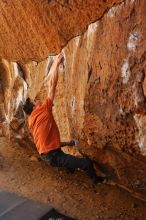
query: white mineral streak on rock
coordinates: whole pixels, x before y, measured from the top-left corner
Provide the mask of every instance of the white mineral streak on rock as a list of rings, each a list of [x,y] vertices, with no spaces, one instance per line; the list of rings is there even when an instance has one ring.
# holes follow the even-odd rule
[[[87,35],[89,35],[96,32],[97,29],[99,25],[99,22],[95,22],[93,23],[92,23],[88,26]]]
[[[80,40],[81,36],[77,36],[79,37],[75,37],[75,42],[77,48],[79,45]]]
[[[18,91],[17,96],[15,100],[15,112],[18,108],[20,103],[23,99],[23,87],[20,87]]]
[[[13,71],[15,79],[19,74],[18,65],[16,62],[15,62],[11,63],[13,64]]]
[[[73,41],[75,46],[74,47],[74,55],[76,53],[78,48],[81,36],[78,36],[74,38]]]
[[[7,104],[7,113],[5,113],[5,118],[7,123],[11,123],[10,122],[12,118],[11,117],[11,107],[10,100]]]
[[[6,121],[8,124],[12,120],[14,112],[15,114],[20,104],[21,103],[25,101],[27,93],[28,88],[27,84],[24,79],[23,79],[19,73],[19,71],[18,64],[16,62],[12,62],[10,65],[12,66],[12,70],[11,74],[13,75],[14,79],[14,81],[11,80],[10,83],[11,90],[11,94],[7,94],[8,99],[7,100],[7,110],[5,114]],[[15,83],[15,80],[20,80],[20,84],[17,91],[14,91],[16,89],[13,87]],[[16,92],[15,97],[11,98],[10,97],[12,97],[13,91]]]
[[[116,7],[117,6],[112,6],[114,7],[110,8],[107,14],[108,17],[112,18],[116,15],[116,11],[118,6]]]
[[[132,34],[131,32],[128,40],[127,46],[129,50],[135,52],[137,44],[138,37],[138,33],[137,32],[133,32]]]
[[[130,76],[129,64],[127,58],[124,62],[124,63],[121,69],[122,75],[121,75],[123,79],[123,83],[126,84],[128,83]]]
[[[135,121],[139,131],[137,135],[137,141],[141,152],[145,157],[146,155],[146,131],[145,133],[146,127],[146,116],[141,115],[137,114],[135,114],[134,117]]]
[[[67,53],[68,55],[67,51],[67,47],[70,47],[70,44],[72,44],[72,49],[73,47],[72,53],[71,51],[72,60],[70,68],[70,75],[72,71],[73,73],[73,71],[75,67],[74,67],[76,59],[76,54],[79,46],[79,42],[80,42],[81,37],[80,35],[76,37],[71,40],[66,47],[63,48],[62,51],[64,58],[63,67],[64,65],[63,70],[63,72],[66,73],[66,68],[68,68],[67,65]],[[67,76],[66,75],[65,73],[65,80]]]
[[[72,42],[74,46],[73,49],[74,47],[72,54],[72,65],[71,69],[73,72],[74,68],[74,67],[76,59],[76,55],[79,43],[80,39],[81,36],[79,36],[75,37],[72,41]]]
[[[107,17],[112,19],[113,18],[116,16],[116,12],[117,12],[123,8],[124,6],[125,8],[125,4],[128,2],[123,2],[119,4],[115,6],[114,6],[108,10],[107,15]]]
[[[16,96],[15,104],[14,109],[15,107],[15,112],[16,112],[20,104],[24,103],[26,99],[27,93],[27,85],[25,81],[23,82],[23,86],[20,87],[17,93],[17,98]]]
[[[93,44],[94,37],[96,33],[97,29],[99,25],[99,22],[94,22],[96,23],[91,23],[88,27],[86,34],[87,34],[87,45],[88,55],[90,56],[91,51]]]
[[[23,100],[22,101],[26,100],[26,98],[28,90],[28,86],[26,82],[24,80],[23,85]]]
[[[19,89],[17,92],[16,98],[14,104],[14,106],[13,106],[15,110],[15,112],[16,112],[21,102],[24,102],[25,98],[26,100],[27,91],[27,87],[28,87],[26,82],[25,81],[22,77],[20,77],[19,72],[18,65],[16,62],[11,63],[13,64],[13,70],[15,78],[19,77],[21,78],[19,79],[22,81],[23,81],[22,87],[21,85]]]

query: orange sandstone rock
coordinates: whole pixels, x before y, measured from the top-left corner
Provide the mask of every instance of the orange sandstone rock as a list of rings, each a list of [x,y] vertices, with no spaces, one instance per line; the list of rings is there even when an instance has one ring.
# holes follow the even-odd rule
[[[110,8],[113,4],[121,2],[123,0],[111,0],[105,1],[99,0],[77,1],[62,1],[33,0],[29,0],[25,1],[21,0],[1,0],[0,5],[1,10],[0,17],[0,57],[13,61],[19,61],[24,62],[32,60],[40,61],[45,59],[48,55],[48,53],[57,53],[66,45],[69,40],[75,36],[79,35],[87,29],[88,24],[100,18],[104,14],[106,10]]]

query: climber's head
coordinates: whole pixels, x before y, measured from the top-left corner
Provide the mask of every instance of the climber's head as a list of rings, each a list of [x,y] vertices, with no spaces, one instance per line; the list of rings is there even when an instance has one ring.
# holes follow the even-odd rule
[[[32,100],[29,98],[27,98],[25,104],[23,105],[23,109],[26,114],[29,115],[30,115],[34,108],[40,104],[40,100],[36,99]]]
[[[30,98],[27,98],[25,104],[23,105],[23,109],[26,114],[29,115],[30,115],[33,110],[35,106],[33,102],[32,102]]]
[[[23,105],[23,109],[26,114],[29,115],[31,114],[34,108],[41,104],[40,100],[37,98],[36,98],[33,100],[32,100],[28,97],[26,100],[25,104]]]

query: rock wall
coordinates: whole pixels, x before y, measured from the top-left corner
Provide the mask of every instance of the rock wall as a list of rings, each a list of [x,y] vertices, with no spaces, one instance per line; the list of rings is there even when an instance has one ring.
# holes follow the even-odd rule
[[[100,19],[95,22],[90,24],[84,34],[78,36],[69,41],[67,45],[63,49],[65,57],[65,72],[60,74],[54,105],[54,114],[61,132],[62,140],[71,138],[75,138],[79,140],[79,150],[81,154],[88,156],[96,161],[98,166],[105,165],[107,169],[106,172],[111,172],[116,183],[120,186],[140,197],[141,199],[146,200],[146,172],[145,163],[146,159],[145,130],[145,125],[146,121],[145,110],[146,80],[145,81],[146,61],[146,13],[146,4],[145,0],[127,0],[110,8]],[[43,81],[46,74],[46,66],[50,58],[40,62],[31,62],[24,64],[21,62],[10,62],[4,59],[1,60],[0,68],[1,110],[1,135],[5,134],[17,139],[18,143],[31,143],[27,127],[27,120],[19,104],[25,100],[27,96],[34,98],[37,96],[43,101],[47,94],[47,85]],[[25,58],[18,53],[19,58]],[[26,58],[30,59],[30,55]]]
[[[126,152],[131,153],[140,152],[145,156],[146,150],[144,138],[144,133],[142,134],[140,127],[145,126],[141,124],[145,119],[145,100],[144,93],[145,71],[145,17],[144,12],[145,8],[144,2],[128,1],[110,9],[108,13],[100,20],[94,23],[89,26],[87,32],[83,35],[74,39],[65,49],[67,64],[66,63],[67,73],[65,76],[67,83],[66,87],[67,101],[71,126],[75,131],[76,136],[79,134],[85,146],[89,145],[89,149],[99,148],[102,149],[107,145]]]
[[[145,125],[146,121],[145,112],[145,82],[146,60],[145,23],[146,18],[145,13],[146,5],[145,1],[126,1],[116,6],[111,8],[103,18],[94,23],[90,24],[86,33],[72,40],[65,49],[66,61],[66,67],[67,71],[65,76],[66,82],[66,94],[68,114],[71,127],[71,134],[78,139],[81,147],[80,151],[84,154],[89,156],[97,161],[104,163],[114,170],[120,184],[135,191],[140,191],[143,184],[143,192],[146,192],[146,180],[145,159],[146,152],[145,139]],[[138,155],[144,156],[139,158]],[[135,169],[137,171],[135,176]]]

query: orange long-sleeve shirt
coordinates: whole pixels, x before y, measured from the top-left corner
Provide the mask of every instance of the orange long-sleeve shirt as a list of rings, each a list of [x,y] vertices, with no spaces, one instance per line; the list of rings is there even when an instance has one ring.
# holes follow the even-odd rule
[[[52,101],[48,98],[44,101],[44,103],[39,105],[34,109],[29,117],[29,127],[34,139],[34,142],[39,153],[39,154],[46,153],[50,152],[50,151],[55,149],[60,148],[60,134],[57,126],[52,113],[52,105],[53,105]]]

